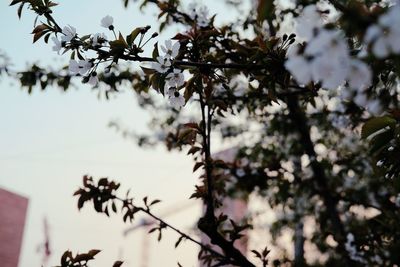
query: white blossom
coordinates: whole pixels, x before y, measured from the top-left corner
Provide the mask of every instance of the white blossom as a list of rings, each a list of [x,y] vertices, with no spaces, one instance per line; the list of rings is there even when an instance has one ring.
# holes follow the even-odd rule
[[[369,67],[363,62],[359,60],[354,59],[350,61],[350,65],[348,77],[348,82],[350,87],[354,89],[361,90],[363,90],[370,86],[372,82],[372,73]]]
[[[357,105],[361,107],[365,107],[367,105],[368,101],[367,95],[363,93],[358,93],[354,99],[353,100]]]
[[[334,112],[328,114],[328,118],[329,120],[335,128],[340,129],[344,129],[349,126],[351,122],[348,116],[340,113],[342,113],[346,110],[344,110],[344,105],[340,102],[335,108]]]
[[[52,48],[52,50],[58,53],[59,55],[61,48],[62,50],[62,43],[57,37],[53,36],[52,39],[52,40],[54,44]]]
[[[291,72],[294,77],[299,83],[304,84],[308,84],[312,79],[311,65],[310,64],[304,57],[299,55],[294,55],[296,56],[291,57],[285,62],[285,66],[288,71]]]
[[[185,104],[185,100],[184,98],[176,88],[172,87],[170,89],[169,87],[168,94],[170,103],[173,107],[177,109],[183,107]]]
[[[62,33],[65,34],[61,37],[61,41],[64,42],[70,42],[74,37],[75,39],[76,33],[76,28],[73,27],[69,25],[63,28]]]
[[[159,56],[156,58],[157,60],[156,62],[152,62],[151,67],[155,70],[160,73],[166,73],[169,69],[171,67],[171,63],[170,59],[166,57]]]
[[[305,54],[314,56],[323,54],[330,56],[348,56],[348,47],[343,37],[339,31],[331,30],[321,30],[318,35],[309,42],[306,47]]]
[[[200,7],[197,3],[193,2],[190,4],[189,5],[189,17],[195,21],[199,27],[204,27],[208,26],[209,22],[209,11],[208,7],[204,5],[200,5]]]
[[[78,75],[76,74],[84,75],[91,69],[92,65],[92,63],[87,60],[80,60],[78,61],[74,60],[70,60],[69,67],[69,71],[71,75]]]
[[[373,54],[379,58],[384,58],[388,56],[390,52],[389,47],[389,42],[382,32],[382,36],[379,37],[374,43],[372,47],[372,50]]]
[[[381,266],[383,265],[383,261],[381,257],[379,255],[375,255],[370,259],[377,264],[379,265],[377,266]]]
[[[101,19],[101,26],[108,29],[112,30],[113,28],[113,24],[114,20],[112,16],[109,15],[105,16],[105,17]]]
[[[88,82],[88,84],[89,84],[94,87],[95,86],[98,84],[99,80],[97,75],[90,75]]]
[[[349,88],[342,88],[340,91],[340,99],[343,101],[351,101],[353,99],[354,95],[354,91]]]
[[[316,6],[314,5],[308,5],[303,9],[302,13],[296,20],[296,32],[299,37],[304,39],[309,40],[313,37],[315,32],[319,29],[320,29],[323,24],[320,13],[318,11]]]
[[[287,54],[288,59],[285,63],[286,68],[300,84],[307,84],[312,81],[321,83],[322,88],[334,90],[343,85],[347,82],[354,89],[365,89],[372,84],[372,73],[369,67],[360,60],[352,59],[350,55],[350,51],[343,32],[338,30],[325,29],[321,16],[315,5],[310,5],[303,9],[302,13],[297,19],[298,32],[300,36],[309,40],[304,49],[304,55],[299,54],[297,48],[289,50]]]
[[[245,172],[243,169],[244,168],[239,168],[238,170],[237,168],[236,175],[239,177],[244,177],[246,173]]]
[[[370,26],[369,26],[366,32],[364,37],[364,41],[368,43],[372,42],[376,39],[382,34],[382,30],[378,25],[374,24]]]
[[[177,54],[178,55],[180,47],[180,43],[179,42],[175,42],[172,46],[172,41],[170,40],[166,40],[165,42],[165,46],[161,45],[161,50],[165,53],[165,57],[172,58],[176,58]]]
[[[363,252],[359,252],[354,244],[354,237],[352,233],[348,233],[346,238],[347,238],[345,245],[345,248],[349,255],[352,260],[359,262],[363,264],[366,264],[366,260],[363,257]]]
[[[347,74],[347,63],[345,59],[341,58],[332,58],[328,55],[324,55],[316,58],[312,62],[312,74],[314,81],[318,81],[322,83],[322,87],[329,89],[334,89],[344,84],[345,79]]]
[[[321,82],[323,88],[334,89],[344,84],[348,72],[349,62],[349,56],[348,47],[341,34],[337,31],[321,29],[316,37],[309,42],[304,53],[314,57],[312,61],[312,72],[313,80],[316,81]]]
[[[178,88],[184,84],[185,83],[184,78],[184,76],[180,69],[174,69],[173,72],[169,73],[166,77],[168,80],[168,82],[167,82],[169,86]]]
[[[381,103],[380,100],[376,99],[374,100],[370,100],[367,105],[367,110],[372,114],[375,116],[376,116],[380,115],[383,111],[383,108]]]
[[[92,40],[92,45],[95,46],[100,45],[103,41],[107,41],[107,38],[105,34],[103,33],[97,33],[93,35]]]
[[[400,15],[400,6],[398,3],[397,5],[390,7],[388,11],[384,14],[379,17],[377,24],[372,25],[368,28],[364,37],[364,41],[368,44],[370,44],[372,49],[372,53],[379,58],[385,58],[392,53],[396,54],[400,54]]]
[[[207,6],[203,5],[198,8],[197,23],[200,27],[204,27],[208,26],[209,22],[209,8],[208,10]]]

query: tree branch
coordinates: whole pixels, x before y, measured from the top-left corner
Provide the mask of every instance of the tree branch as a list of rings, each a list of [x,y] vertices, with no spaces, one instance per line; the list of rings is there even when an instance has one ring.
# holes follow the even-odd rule
[[[215,210],[213,192],[212,165],[211,167],[212,160],[210,151],[211,139],[211,127],[212,117],[210,108],[204,100],[202,92],[199,88],[198,92],[200,100],[200,105],[202,117],[202,129],[201,133],[203,141],[203,146],[205,158],[204,157],[206,176],[207,189],[206,210],[206,215],[198,221],[198,228],[210,238],[212,244],[219,246],[225,253],[228,257],[233,259],[236,264],[245,267],[255,267],[240,251],[233,246],[233,242],[226,240],[218,231],[218,225],[215,216]],[[207,115],[206,112],[206,107],[207,109]]]
[[[208,113],[206,118],[206,103],[203,98],[202,91],[198,90],[199,95],[201,112],[202,120],[202,129],[201,133],[203,141],[204,156],[206,175],[207,197],[206,205],[207,207],[206,212],[206,216],[210,219],[215,220],[215,212],[214,203],[213,192],[212,169],[210,165],[211,164],[210,143],[210,137],[209,126],[211,121],[206,119],[211,119],[210,116],[209,109],[207,109]]]
[[[335,239],[338,241],[338,248],[345,256],[348,263],[352,262],[348,256],[347,252],[344,245],[346,241],[346,233],[337,209],[338,200],[330,193],[325,171],[321,165],[316,159],[317,155],[314,149],[314,145],[310,136],[310,132],[307,119],[300,107],[296,96],[290,95],[287,99],[287,103],[289,111],[289,116],[294,124],[295,124],[300,135],[301,142],[305,152],[310,158],[310,164],[314,174],[314,179],[317,185],[317,189],[325,204],[333,226]]]
[[[198,245],[203,249],[215,255],[216,256],[223,258],[227,258],[228,257],[224,255],[203,244],[199,241],[196,240],[187,234],[183,232],[177,228],[166,222],[162,219],[159,217],[155,215],[147,208],[136,206],[134,206],[135,209],[144,213],[151,217],[166,227],[174,231],[186,239]],[[115,196],[115,199],[117,199],[124,203],[128,200],[124,199]]]

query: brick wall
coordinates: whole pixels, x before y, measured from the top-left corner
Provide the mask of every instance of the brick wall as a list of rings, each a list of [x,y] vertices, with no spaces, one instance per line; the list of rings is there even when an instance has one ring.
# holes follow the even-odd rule
[[[0,188],[0,267],[17,267],[19,259],[24,229],[26,214],[28,203],[28,199]]]

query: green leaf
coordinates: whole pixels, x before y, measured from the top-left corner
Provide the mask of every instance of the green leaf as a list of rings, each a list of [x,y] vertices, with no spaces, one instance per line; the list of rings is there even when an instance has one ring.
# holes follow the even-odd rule
[[[117,212],[117,208],[115,202],[112,202],[112,210],[116,213]]]
[[[124,47],[127,48],[129,47],[128,44],[121,33],[120,31],[119,33],[119,35],[118,40],[122,43],[120,44],[124,44]]]
[[[165,75],[159,74],[160,73],[156,73],[151,77],[150,81],[151,85],[155,90],[159,92],[163,95],[165,94],[164,90],[165,82]]]
[[[93,257],[99,253],[101,252],[101,250],[93,249],[89,251],[88,254]]]
[[[80,39],[82,42],[85,41],[90,38],[91,35],[89,34],[90,35],[85,35],[80,38]]]
[[[115,56],[121,55],[123,54],[125,49],[127,46],[126,42],[124,41],[119,40],[115,40],[115,41],[108,42],[110,43],[111,53]]]
[[[73,261],[74,262],[80,262],[84,261],[86,262],[92,260],[93,258],[92,256],[86,253],[84,254],[80,254],[76,255],[76,256]]]
[[[43,4],[42,0],[29,0],[30,4],[34,7],[45,7],[44,2]]]
[[[159,55],[158,46],[158,42],[156,42],[154,46],[153,52],[152,55],[153,59],[157,60],[156,59]]]
[[[24,2],[22,3],[21,3],[17,11],[17,14],[19,18],[20,19],[22,15],[23,8],[26,3]]]
[[[387,127],[393,128],[396,124],[396,120],[393,118],[389,116],[382,116],[384,117],[379,117],[373,118],[369,120],[363,125],[361,133],[361,137],[364,139],[377,132]]]
[[[41,25],[36,26],[32,32],[32,34],[38,33],[43,31],[47,29],[49,29],[49,28],[48,26],[44,24],[39,24]]]
[[[175,248],[177,248],[183,239],[185,237],[181,236],[180,236],[178,240],[177,240],[175,244]]]
[[[72,252],[68,250],[69,251],[65,251],[61,258],[61,265],[63,266],[67,266],[69,259],[73,258],[72,257]]]
[[[47,5],[49,7],[53,7],[58,5],[58,3],[56,3],[49,1]]]
[[[260,252],[259,254],[259,252],[255,250],[251,250],[252,253],[255,254],[256,257],[261,259],[262,257]]]
[[[80,52],[78,51],[80,50],[75,50],[77,51],[77,55],[78,59],[83,60],[84,60],[84,58]]]
[[[132,45],[138,35],[141,31],[142,28],[139,27],[135,29],[126,37],[126,40],[129,46],[133,46]]]
[[[202,162],[199,162],[195,163],[195,164],[193,168],[193,172],[194,172],[202,166],[205,164]]]
[[[379,154],[389,143],[393,138],[394,137],[393,135],[394,131],[393,130],[389,130],[382,133],[378,134],[372,138],[370,143],[371,145],[370,149],[370,153],[375,154]]]
[[[155,199],[157,200],[153,200],[150,204],[150,206],[154,205],[161,202],[161,200]]]
[[[192,96],[195,90],[195,82],[198,77],[196,76],[193,77],[187,81],[185,88],[184,94],[185,102],[189,102],[188,101]]]
[[[33,43],[34,43],[39,40],[42,36],[44,36],[45,33],[46,35],[46,31],[41,31],[36,33],[35,32],[33,39]]]
[[[259,1],[259,3],[257,9],[257,20],[259,21],[263,21],[267,19],[273,19],[274,17],[275,6],[273,0],[266,0],[262,1]]]
[[[51,35],[51,33],[48,33],[44,38],[45,43],[48,43],[49,39]]]
[[[10,4],[10,6],[16,5],[17,4],[21,2],[24,2],[24,0],[13,0]]]
[[[148,68],[140,66],[144,73],[148,75],[154,74],[156,71],[153,69]]]
[[[120,267],[123,263],[123,261],[116,261],[113,265],[113,267]]]

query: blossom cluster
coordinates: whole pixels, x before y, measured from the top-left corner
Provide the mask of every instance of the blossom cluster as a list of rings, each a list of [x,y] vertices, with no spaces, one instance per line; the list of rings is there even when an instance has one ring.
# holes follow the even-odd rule
[[[335,89],[343,85],[347,82],[351,88],[364,89],[371,85],[372,73],[368,66],[360,60],[351,58],[349,48],[343,34],[340,30],[330,29],[325,29],[320,13],[315,5],[311,5],[306,7],[301,15],[297,20],[297,35],[309,41],[301,54],[298,46],[290,50],[288,54],[288,59],[285,65],[299,83],[306,84],[312,81],[316,82],[320,82],[323,88],[331,89]]]
[[[350,258],[355,261],[364,264],[366,264],[366,262],[364,258],[363,259],[363,254],[362,252],[358,252],[356,247],[354,244],[354,237],[352,233],[349,233],[347,236],[346,242],[345,244],[345,248],[349,254]]]
[[[370,99],[367,95],[366,90],[372,85],[372,72],[369,66],[361,60],[352,56],[344,34],[341,30],[324,28],[324,22],[320,12],[315,5],[310,5],[305,7],[302,13],[296,20],[297,24],[296,33],[308,43],[304,46],[295,46],[288,50],[288,59],[284,65],[287,69],[300,84],[307,84],[313,82],[320,83],[323,88],[330,89],[336,89],[342,87],[341,92],[342,99],[346,101],[351,100],[359,106],[365,108],[374,115],[378,115],[382,110],[380,101],[376,99]]]
[[[182,70],[173,67],[173,63],[179,54],[180,44],[179,42],[172,43],[172,40],[168,40],[160,47],[163,54],[157,56],[151,66],[156,72],[162,75],[165,80],[165,86],[164,91],[168,97],[171,104],[174,108],[179,108],[185,105],[185,100],[179,91],[185,84],[184,76]],[[61,38],[53,37],[52,40],[54,44],[53,50],[59,54],[64,50],[71,49],[77,49],[77,45],[84,43],[95,49],[97,48],[108,49],[110,48],[110,44],[105,33],[96,33],[87,38],[78,38],[76,28],[71,26],[67,26],[62,29]],[[96,62],[96,59],[88,59],[80,56],[78,60],[74,59],[70,60],[68,69],[70,74],[74,76],[79,75],[83,77],[83,81],[93,86],[97,85],[99,81],[97,74],[96,69],[100,62],[100,60]],[[105,28],[114,32],[114,28],[113,24],[114,20],[111,16],[105,16],[101,21],[100,25]]]
[[[209,24],[210,19],[209,16],[209,9],[204,5],[199,5],[195,2],[193,2],[188,5],[189,13],[190,18],[196,22],[197,26],[202,27],[207,27]]]
[[[80,60],[71,59],[68,68],[70,75],[78,75],[83,76],[83,80],[92,86],[96,86],[99,82],[94,66],[94,59],[78,59]],[[78,37],[77,32],[75,27],[68,25],[62,29],[60,38],[56,37],[57,36],[52,37],[53,45],[52,50],[60,54],[62,50],[69,47],[73,48]],[[108,44],[107,36],[103,33],[97,33],[90,36],[88,40],[88,44],[95,48],[99,48]],[[113,23],[113,18],[110,16],[105,16],[101,21],[101,26],[110,30],[114,30]]]
[[[62,35],[60,39],[56,37],[52,37],[53,43],[54,43],[53,50],[59,54],[63,48],[67,47],[67,45],[72,43],[77,36],[77,32],[75,27],[69,25],[64,27],[62,31]],[[81,59],[79,60],[71,59],[69,63],[69,67],[68,69],[70,74],[75,76],[76,75],[80,75],[85,77],[89,72],[93,66],[93,62],[87,59]],[[88,83],[94,86],[97,84],[98,80],[97,76],[93,75],[87,75]]]
[[[69,63],[68,70],[71,75],[80,75],[84,77],[83,80],[87,82],[92,86],[96,86],[99,81],[95,69],[93,69],[94,65],[94,60],[88,59],[78,59],[80,60],[71,59]],[[56,37],[52,37],[53,44],[53,50],[59,54],[63,48],[67,48],[68,46],[72,46],[74,41],[78,36],[76,30],[73,26],[69,25],[63,28],[61,33],[62,35],[60,39]],[[108,42],[105,33],[95,33],[89,40],[90,44],[94,47],[98,47]],[[105,16],[101,21],[101,26],[112,30],[113,28],[112,24],[114,19],[110,16]]]
[[[350,232],[347,236],[345,246],[346,251],[349,253],[350,258],[354,261],[361,263],[363,265],[367,265],[368,263],[365,258],[367,258],[366,257],[362,251],[358,251],[356,246],[354,244],[354,235]],[[379,255],[375,255],[371,257],[369,257],[369,261],[375,263],[374,266],[382,266],[383,262],[381,257]]]
[[[151,68],[157,72],[161,74],[165,75],[165,86],[164,90],[167,94],[171,105],[176,108],[179,108],[185,105],[185,100],[179,91],[185,83],[184,76],[181,70],[172,66],[172,62],[175,60],[179,53],[180,43],[176,41],[173,45],[171,40],[166,40],[164,45],[161,45],[161,50],[164,54],[157,56],[156,61],[151,64]]]
[[[385,58],[392,54],[400,54],[400,4],[398,3],[391,7],[390,7],[386,13],[380,16],[376,24],[371,25],[367,30],[364,39],[365,43],[371,46],[371,50],[374,55],[378,58]]]

